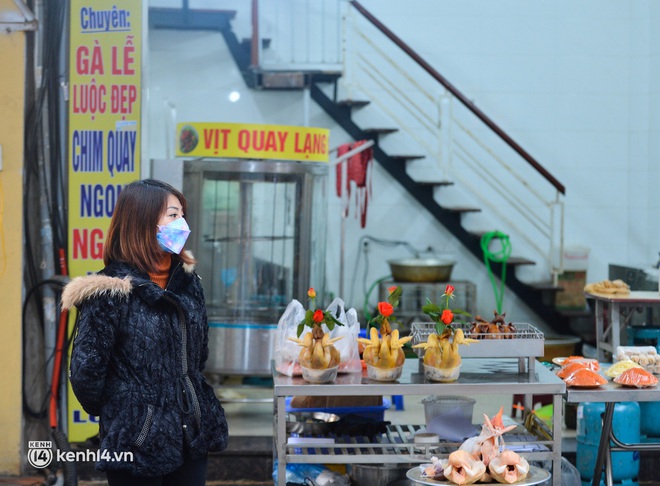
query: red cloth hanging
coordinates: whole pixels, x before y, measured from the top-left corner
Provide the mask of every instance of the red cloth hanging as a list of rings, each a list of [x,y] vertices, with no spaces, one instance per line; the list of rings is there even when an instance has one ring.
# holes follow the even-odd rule
[[[354,182],[357,189],[356,194],[356,208],[357,212],[360,216],[360,224],[363,229],[366,225],[367,208],[369,198],[371,191],[371,177],[373,161],[373,149],[369,147],[336,165],[336,188],[338,197],[342,197],[345,189],[346,193],[346,203],[343,208],[343,217],[347,217],[351,198],[351,182]],[[360,146],[366,143],[366,141],[358,141],[351,143],[347,143],[340,146],[337,151],[339,157]],[[346,176],[344,181],[344,172]]]

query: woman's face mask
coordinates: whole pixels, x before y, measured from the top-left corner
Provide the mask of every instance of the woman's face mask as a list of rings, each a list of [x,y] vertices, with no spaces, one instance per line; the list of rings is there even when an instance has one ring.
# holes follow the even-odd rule
[[[162,249],[168,252],[178,254],[181,252],[190,233],[189,227],[185,219],[182,217],[162,226],[158,225],[157,239]]]

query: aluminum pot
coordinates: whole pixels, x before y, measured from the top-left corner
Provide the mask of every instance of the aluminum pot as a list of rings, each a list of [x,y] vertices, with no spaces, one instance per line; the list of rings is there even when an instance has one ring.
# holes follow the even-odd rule
[[[339,415],[320,412],[304,413],[306,412],[299,412],[297,413],[291,413],[287,414],[286,430],[288,433],[309,434],[324,435],[332,431],[332,425],[340,420]]]
[[[389,260],[388,263],[390,267],[392,276],[395,281],[404,282],[418,282],[422,283],[431,282],[444,282],[449,281],[453,267],[455,263],[454,261],[431,258],[409,258],[405,259]]]

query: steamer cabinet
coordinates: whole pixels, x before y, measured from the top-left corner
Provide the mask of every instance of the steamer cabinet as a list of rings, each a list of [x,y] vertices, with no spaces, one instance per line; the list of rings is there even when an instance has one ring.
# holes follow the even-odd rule
[[[197,270],[202,278],[209,318],[209,348],[208,371],[229,375],[270,376],[270,364],[277,323],[288,303],[294,298],[306,304],[307,288],[314,287],[321,296],[324,292],[328,165],[324,163],[249,160],[202,159],[183,162],[183,191],[189,203],[187,218],[192,231],[188,244],[198,261]]]

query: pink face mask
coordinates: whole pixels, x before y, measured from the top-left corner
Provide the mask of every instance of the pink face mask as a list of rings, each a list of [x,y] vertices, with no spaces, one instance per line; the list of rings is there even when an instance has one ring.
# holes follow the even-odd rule
[[[165,225],[158,226],[157,239],[162,249],[168,252],[178,254],[181,252],[190,233],[189,226],[184,218],[179,218]]]

